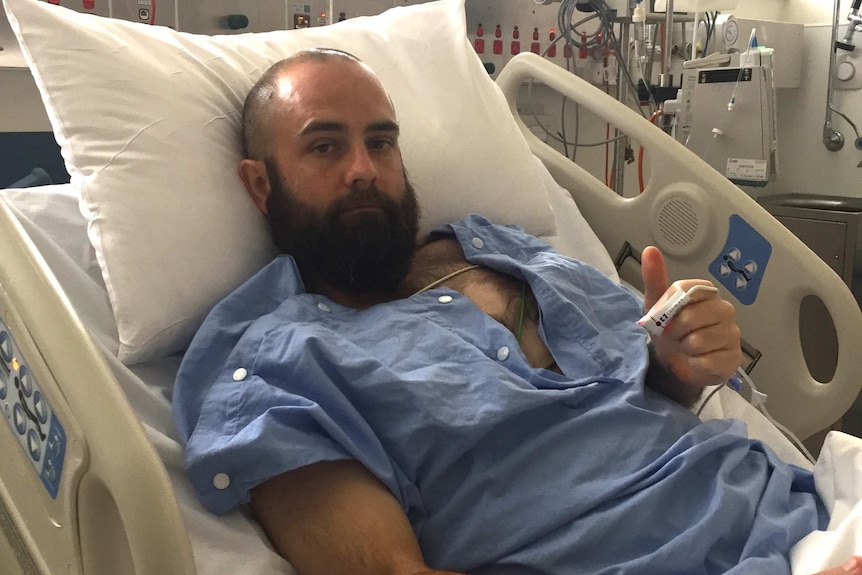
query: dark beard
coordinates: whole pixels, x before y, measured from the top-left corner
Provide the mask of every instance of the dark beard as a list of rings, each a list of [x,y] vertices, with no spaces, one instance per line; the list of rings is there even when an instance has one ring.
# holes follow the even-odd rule
[[[282,179],[274,162],[267,160],[266,167],[272,191],[267,200],[267,218],[273,239],[281,252],[293,256],[305,281],[317,281],[350,295],[391,295],[408,272],[415,248],[420,211],[413,188],[405,174],[405,189],[401,203],[397,202],[375,187],[364,190],[354,188],[346,195],[334,201],[324,214],[317,213],[298,200]],[[375,206],[381,210],[345,215],[348,210],[358,206]]]

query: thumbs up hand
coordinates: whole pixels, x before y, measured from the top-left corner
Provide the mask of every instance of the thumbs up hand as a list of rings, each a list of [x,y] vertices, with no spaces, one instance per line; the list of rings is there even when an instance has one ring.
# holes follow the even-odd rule
[[[740,342],[740,331],[735,320],[735,310],[732,304],[713,292],[705,290],[697,290],[692,294],[690,303],[681,309],[660,335],[650,335],[656,352],[654,357],[684,385],[700,388],[722,382],[733,374],[742,361]],[[675,295],[681,290],[686,291],[697,285],[713,285],[707,280],[680,280],[669,286],[666,264],[660,251],[654,247],[647,247],[642,254],[642,273],[645,289],[644,303],[645,311]]]

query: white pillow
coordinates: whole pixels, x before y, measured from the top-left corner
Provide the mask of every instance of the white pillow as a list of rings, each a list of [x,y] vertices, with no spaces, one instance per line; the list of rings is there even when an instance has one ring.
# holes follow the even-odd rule
[[[466,38],[464,0],[446,0],[391,10],[377,17],[353,19],[330,27],[222,37],[197,36],[74,12],[34,0],[3,0],[11,23],[37,83],[74,186],[80,191],[82,204],[117,321],[121,360],[132,363],[183,349],[213,305],[273,257],[273,250],[264,222],[244,192],[235,169],[240,158],[239,130],[242,101],[255,80],[274,62],[306,47],[330,47],[349,51],[368,63],[379,75],[392,96],[402,129],[403,156],[424,210],[423,231],[476,211],[499,223],[517,223],[535,234],[553,233],[553,216],[531,155],[500,92],[486,74]]]

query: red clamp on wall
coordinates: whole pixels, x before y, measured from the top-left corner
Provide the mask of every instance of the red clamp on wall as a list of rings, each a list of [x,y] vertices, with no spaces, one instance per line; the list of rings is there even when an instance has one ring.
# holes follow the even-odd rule
[[[520,36],[519,27],[515,25],[513,32],[513,40],[511,43],[511,55],[513,56],[518,54],[521,52],[521,48],[519,38]]]
[[[502,55],[503,51],[503,47],[501,26],[498,24],[496,27],[494,34],[496,39],[493,42],[493,54],[498,55]]]
[[[95,0],[83,0],[83,5],[84,9],[89,10],[94,10],[95,8]]]
[[[588,56],[588,51],[586,47],[581,47],[579,51],[579,58],[583,60],[587,58]],[[586,33],[582,33],[581,40],[581,45],[585,45],[587,41]]]
[[[540,54],[539,32],[537,27],[534,27],[533,36],[532,34],[533,41],[530,47],[530,51],[535,54]]]
[[[485,49],[484,32],[483,28],[481,23],[477,26],[476,34],[476,38],[474,42],[474,48],[477,54],[484,54]]]
[[[556,38],[555,30],[552,28],[550,31],[549,38],[550,44],[547,52],[547,56],[552,58],[556,57],[557,51],[557,47],[554,41]]]

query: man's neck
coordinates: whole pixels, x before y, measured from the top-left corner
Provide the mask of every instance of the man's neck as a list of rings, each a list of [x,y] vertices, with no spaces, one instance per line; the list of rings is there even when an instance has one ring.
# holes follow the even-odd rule
[[[393,300],[395,297],[381,294],[351,294],[330,286],[322,281],[318,278],[311,278],[305,281],[308,292],[322,295],[343,306],[359,310],[366,309],[378,304]]]

